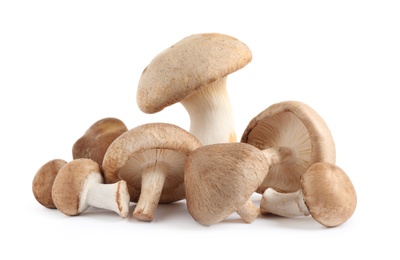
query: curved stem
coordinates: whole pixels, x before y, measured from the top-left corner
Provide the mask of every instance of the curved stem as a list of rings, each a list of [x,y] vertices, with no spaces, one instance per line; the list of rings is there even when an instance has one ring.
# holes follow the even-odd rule
[[[260,209],[250,200],[249,200],[237,210],[237,212],[242,219],[247,223],[251,223],[252,222],[256,219],[260,212]]]
[[[159,202],[161,194],[164,184],[167,170],[167,166],[163,163],[157,163],[145,169],[142,174],[141,193],[133,214],[133,217],[140,221],[148,221],[148,222],[153,220],[153,216]]]
[[[269,187],[263,194],[262,198],[260,202],[260,210],[262,214],[272,214],[281,216],[286,217],[291,217],[306,216],[311,215],[304,201],[303,196],[302,189],[295,192],[289,193],[280,193]]]
[[[189,114],[190,118],[190,128],[189,132],[196,136],[203,145],[217,143],[236,142],[236,135],[230,100],[226,88],[226,76],[213,82],[206,86],[204,86],[193,94],[182,101],[181,102]]]
[[[83,204],[80,205],[80,211],[84,211],[90,206],[113,211],[119,214],[123,218],[127,217],[129,210],[129,205],[130,201],[129,192],[125,181],[122,180],[118,182],[111,184],[106,184],[94,182],[87,185],[87,189],[85,194],[86,198]]]

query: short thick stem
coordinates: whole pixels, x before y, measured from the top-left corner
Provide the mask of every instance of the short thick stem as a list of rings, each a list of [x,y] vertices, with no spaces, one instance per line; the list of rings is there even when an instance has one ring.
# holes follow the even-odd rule
[[[166,173],[167,167],[164,163],[155,163],[155,164],[145,169],[143,173],[142,172],[141,192],[138,202],[133,213],[133,217],[140,221],[145,221],[149,222],[153,220],[154,213],[156,209],[160,199],[161,194],[164,184],[167,172]]]
[[[263,152],[267,159],[268,164],[270,165],[281,164],[285,163],[286,164],[291,164],[295,163],[297,159],[296,154],[291,148],[287,147],[272,147],[270,148],[264,149]]]
[[[237,212],[242,219],[247,223],[251,223],[252,222],[256,219],[260,212],[260,209],[250,200],[246,201],[237,211]]]
[[[189,114],[190,118],[190,133],[197,137],[203,145],[217,143],[236,142],[236,135],[230,100],[226,88],[226,76],[213,82],[206,86],[204,86],[193,94],[181,102]]]
[[[291,217],[306,216],[310,215],[307,207],[304,201],[303,196],[302,189],[295,192],[289,193],[280,193],[269,187],[263,194],[262,198],[260,202],[260,210],[262,214],[272,214],[281,216],[286,217]]]
[[[129,205],[130,201],[129,192],[125,181],[121,180],[121,181],[112,184],[96,183],[92,183],[87,186],[86,199],[84,203],[81,203],[80,210],[84,211],[88,206],[92,206],[98,208],[110,210],[115,212],[119,214],[123,218],[127,217],[129,210]]]

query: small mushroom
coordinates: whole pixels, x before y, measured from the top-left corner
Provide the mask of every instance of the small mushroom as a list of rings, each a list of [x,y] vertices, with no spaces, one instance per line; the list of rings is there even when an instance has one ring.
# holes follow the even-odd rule
[[[116,118],[111,117],[107,117],[97,121],[89,127],[82,137],[79,138],[74,144],[72,150],[73,159],[84,158],[92,159],[100,165],[102,164],[103,158],[106,151],[110,144],[120,135],[128,130],[125,124],[120,120]]]
[[[252,54],[247,45],[233,37],[217,33],[208,33],[204,34],[195,34],[188,36],[162,52],[153,59],[143,71],[137,89],[137,104],[144,113],[157,113],[166,107],[179,102],[185,107],[190,117],[190,132],[198,138],[202,144],[230,142],[236,141],[236,136],[230,100],[226,87],[227,76],[247,65],[252,59]]]
[[[103,163],[103,169],[105,177],[107,183],[112,183],[122,179],[127,182],[132,202],[138,202],[133,213],[133,217],[140,221],[152,221],[154,217],[154,213],[159,203],[171,203],[185,198],[184,181],[184,163],[188,154],[201,145],[197,138],[185,130],[175,125],[166,123],[150,123],[135,127],[124,133],[113,142],[108,149],[105,155]]]
[[[346,173],[336,165],[325,162],[320,162],[311,165],[301,178],[301,189],[292,193],[280,193],[270,188],[265,191],[260,202],[260,210],[262,214],[273,214],[288,217],[295,217],[311,215],[317,222],[327,227],[333,227],[341,225],[349,219],[353,214],[355,210],[357,201],[356,192],[350,179]]]
[[[301,188],[300,178],[310,165],[319,162],[324,162],[335,163],[336,157],[335,145],[330,130],[324,121],[318,113],[306,104],[298,101],[285,101],[273,104],[253,118],[250,122],[242,135],[241,142],[250,144],[262,150],[263,150],[270,165],[269,173],[264,181],[256,191],[261,194],[268,188],[272,188],[280,192],[295,192]]]
[[[71,161],[61,168],[54,181],[52,191],[52,198],[57,209],[69,216],[75,216],[80,214],[87,210],[90,206],[113,211],[117,213],[122,217],[125,218],[129,212],[129,202],[130,204],[129,192],[125,181],[122,180],[112,184],[105,184],[101,169],[98,163],[90,159],[84,158],[79,158]]]
[[[42,165],[36,173],[33,179],[32,185],[32,189],[35,199],[42,205],[47,208],[51,209],[55,209],[56,207],[54,204],[52,197],[52,188],[54,180],[60,170],[67,162],[61,159],[53,159]]]
[[[264,179],[268,171],[268,164],[262,152],[258,149],[251,145],[243,143],[222,143],[203,146],[190,153],[185,163],[185,180],[186,198],[188,210],[192,217],[198,222],[204,225],[211,225],[222,221],[235,212],[247,223],[251,223],[259,214],[259,208],[249,199]]]

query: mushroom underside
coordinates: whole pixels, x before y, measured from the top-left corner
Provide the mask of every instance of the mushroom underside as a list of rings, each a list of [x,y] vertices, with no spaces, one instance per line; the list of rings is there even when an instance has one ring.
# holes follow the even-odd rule
[[[307,129],[300,119],[290,112],[283,112],[278,114],[265,118],[257,122],[256,126],[250,131],[247,137],[247,143],[252,145],[262,150],[274,147],[286,147],[290,149],[296,158],[295,162],[271,165],[268,174],[266,178],[257,190],[258,193],[263,193],[268,187],[283,192],[293,192],[301,189],[300,180],[301,176],[312,163],[311,153],[312,145],[309,133]]]
[[[185,197],[184,184],[184,164],[187,154],[167,149],[152,149],[134,153],[127,161],[123,167],[119,171],[119,177],[127,182],[132,203],[133,202],[137,203],[141,194],[142,184],[142,174],[149,174],[148,168],[156,168],[161,165],[164,170],[162,174],[165,174],[165,179],[160,197],[159,203],[163,204],[166,203],[171,203],[182,199]]]

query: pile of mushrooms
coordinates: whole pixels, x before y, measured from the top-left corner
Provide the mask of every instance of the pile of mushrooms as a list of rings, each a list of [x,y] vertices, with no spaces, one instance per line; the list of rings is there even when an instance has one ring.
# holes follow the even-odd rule
[[[114,212],[123,218],[127,218],[133,204],[132,217],[139,221],[152,222],[156,216],[157,205],[185,200],[188,212],[195,221],[206,226],[222,222],[236,212],[245,223],[251,223],[261,216],[276,215],[289,218],[311,217],[323,226],[336,227],[346,222],[354,213],[357,201],[355,189],[348,175],[336,165],[336,149],[330,130],[320,115],[306,104],[298,101],[284,101],[270,105],[251,120],[238,141],[236,135],[234,119],[226,85],[228,75],[246,66],[252,59],[252,54],[248,46],[232,36],[217,33],[191,34],[155,56],[143,71],[139,80],[137,90],[137,105],[143,113],[156,113],[171,105],[180,102],[190,115],[190,129],[186,130],[179,126],[163,122],[149,123],[128,128],[120,119],[109,117],[98,120],[72,145],[72,160],[52,159],[40,167],[33,178],[32,189],[35,199],[46,208],[58,210],[68,216],[76,216],[84,213],[90,206]],[[259,205],[251,200],[253,194],[261,194]]]

